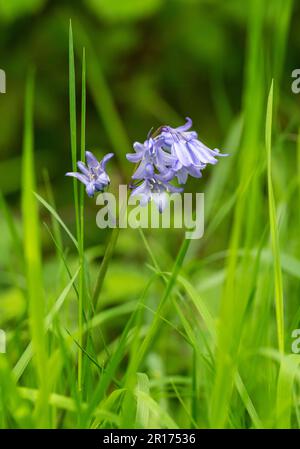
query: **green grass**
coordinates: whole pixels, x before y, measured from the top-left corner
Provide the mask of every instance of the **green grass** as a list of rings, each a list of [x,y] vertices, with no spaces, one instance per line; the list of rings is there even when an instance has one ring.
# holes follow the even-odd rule
[[[24,255],[26,270],[28,313],[33,350],[35,353],[35,364],[38,382],[40,386],[34,412],[37,426],[46,426],[48,422],[48,390],[47,371],[48,367],[47,346],[45,330],[45,299],[44,288],[42,282],[40,233],[37,203],[34,196],[35,184],[34,151],[34,140],[33,133],[34,125],[33,121],[34,111],[34,77],[32,71],[27,79],[25,102],[24,135],[23,145],[22,196],[23,233]]]
[[[31,72],[26,80],[21,201],[22,215],[15,213],[4,193],[0,195],[3,271],[1,278],[5,288],[0,292],[0,327],[7,331],[7,354],[0,354],[0,427],[5,428],[156,428],[300,428],[299,391],[299,356],[291,352],[291,332],[300,325],[299,295],[300,263],[299,227],[300,157],[299,123],[286,111],[287,94],[282,86],[293,1],[276,1],[270,10],[261,0],[250,0],[246,28],[244,84],[239,100],[239,109],[229,128],[225,126],[232,113],[221,79],[216,75],[210,82],[217,115],[222,116],[223,146],[230,155],[204,172],[204,180],[190,186],[205,192],[205,231],[202,239],[193,241],[184,239],[184,230],[99,230],[95,225],[96,207],[85,195],[84,188],[74,180],[72,207],[61,207],[55,183],[48,174],[39,182],[36,171],[34,92],[38,79]],[[130,166],[125,159],[131,138],[126,132],[127,117],[118,111],[102,61],[97,59],[87,27],[75,19],[69,27],[69,112],[70,143],[69,160],[74,171],[78,159],[84,160],[90,137],[89,104],[93,104],[98,123],[102,123],[108,148],[116,152],[117,158],[109,168],[112,179],[111,188],[130,176]],[[157,99],[144,108],[156,117],[178,117],[178,111],[157,93],[149,91],[149,98]],[[87,241],[86,234],[91,229],[95,233],[94,245]],[[99,135],[97,155],[101,156],[103,136]],[[298,131],[297,139],[290,139],[293,126]],[[272,38],[264,39],[267,27]],[[137,123],[137,140],[141,132]],[[72,182],[67,177],[64,186]]]
[[[272,118],[273,96],[273,80],[272,83],[268,99],[266,123],[266,138],[268,182],[268,191],[269,213],[272,247],[274,262],[274,272],[275,294],[275,302],[277,326],[278,347],[280,352],[284,354],[284,311],[283,296],[282,273],[280,259],[280,253],[276,217],[276,209],[272,182],[271,161],[271,150]]]

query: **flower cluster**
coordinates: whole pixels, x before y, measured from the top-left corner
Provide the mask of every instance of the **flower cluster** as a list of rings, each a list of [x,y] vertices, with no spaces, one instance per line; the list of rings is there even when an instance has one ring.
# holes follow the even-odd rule
[[[168,126],[163,126],[153,135],[149,134],[146,141],[142,144],[137,142],[133,145],[135,153],[131,153],[126,156],[129,161],[134,163],[139,164],[132,177],[135,183],[132,187],[133,188],[131,196],[139,195],[141,206],[145,205],[153,199],[161,212],[165,206],[168,192],[182,192],[183,188],[176,187],[169,183],[176,178],[179,184],[185,184],[189,175],[199,179],[202,175],[202,170],[209,164],[214,164],[218,163],[217,156],[226,156],[226,154],[221,154],[218,149],[211,150],[200,141],[196,132],[188,130],[192,127],[192,120],[188,117],[185,124],[176,128]]]
[[[103,191],[106,186],[110,183],[110,179],[106,171],[106,164],[114,155],[112,152],[104,156],[104,158],[99,162],[91,152],[87,151],[85,153],[87,166],[83,161],[78,161],[77,165],[81,173],[75,172],[70,172],[66,173],[66,176],[71,176],[76,178],[83,183],[86,187],[86,192],[89,197],[93,197],[96,191],[97,192]]]
[[[211,150],[198,139],[198,134],[194,131],[189,131],[192,126],[191,118],[186,118],[186,123],[176,128],[168,126],[162,126],[153,134],[149,133],[144,144],[137,142],[133,145],[135,152],[125,155],[129,161],[139,165],[132,176],[133,182],[131,196],[138,196],[142,207],[146,205],[153,200],[161,213],[167,203],[169,193],[183,192],[183,188],[172,185],[171,182],[176,178],[179,184],[185,184],[189,175],[200,179],[203,169],[209,164],[216,164],[219,156],[228,156],[225,154],[221,154],[218,149]],[[103,191],[110,181],[109,177],[106,171],[106,163],[114,154],[109,153],[99,162],[91,152],[86,151],[86,164],[80,161],[76,164],[82,173],[70,172],[65,175],[74,177],[85,184],[88,196],[93,197],[96,192]]]

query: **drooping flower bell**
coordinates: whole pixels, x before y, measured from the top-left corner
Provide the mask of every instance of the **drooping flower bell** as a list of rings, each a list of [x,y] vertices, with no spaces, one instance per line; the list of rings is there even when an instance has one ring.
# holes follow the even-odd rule
[[[195,177],[201,177],[201,171],[205,168],[207,164],[214,164],[218,163],[217,156],[227,156],[227,154],[221,154],[218,149],[211,150],[198,139],[198,134],[194,131],[188,131],[192,126],[192,120],[187,117],[184,125],[174,128],[167,126],[162,126],[160,137],[163,142],[162,146],[165,150],[169,151],[171,155],[175,157],[176,161],[174,169],[179,174],[178,181],[181,183],[185,183],[188,175]]]
[[[227,156],[227,154],[221,154],[218,149],[211,150],[198,139],[198,134],[194,131],[188,131],[192,126],[192,120],[188,117],[185,124],[176,128],[168,126],[163,126],[156,131],[152,136],[150,131],[147,139],[143,144],[136,142],[133,146],[135,153],[126,154],[127,159],[131,162],[139,164],[132,177],[135,182],[132,186],[132,191],[131,196],[140,195],[140,204],[143,206],[153,199],[161,212],[165,206],[167,199],[167,192],[179,192],[183,190],[169,183],[176,178],[179,184],[185,184],[189,175],[199,179],[202,175],[202,170],[209,164],[216,164],[218,161],[217,156]]]
[[[87,150],[85,153],[87,166],[83,161],[78,161],[77,165],[81,173],[77,172],[70,172],[66,173],[66,176],[74,177],[84,184],[86,187],[86,192],[89,197],[94,197],[95,192],[99,192],[103,191],[106,186],[110,183],[110,179],[106,171],[106,165],[109,159],[111,159],[114,155],[113,153],[109,153],[105,155],[103,159],[99,162],[93,154]]]
[[[167,152],[162,149],[162,141],[158,138],[153,138],[148,135],[148,139],[142,144],[136,141],[133,146],[135,153],[125,155],[130,162],[139,163],[139,165],[132,176],[135,183],[131,185],[132,191],[130,197],[139,196],[141,206],[145,206],[152,200],[157,206],[160,212],[164,209],[167,203],[169,193],[181,192],[183,189],[176,187],[169,183],[174,177],[174,171],[169,167],[176,162],[175,158]]]
[[[180,193],[184,189],[176,187],[171,184],[167,182],[162,182],[156,179],[156,176],[151,178],[146,178],[141,184],[134,187],[131,193],[131,197],[139,196],[140,200],[140,204],[142,207],[147,205],[151,200],[155,203],[160,213],[163,211],[167,204],[168,198],[168,193]]]

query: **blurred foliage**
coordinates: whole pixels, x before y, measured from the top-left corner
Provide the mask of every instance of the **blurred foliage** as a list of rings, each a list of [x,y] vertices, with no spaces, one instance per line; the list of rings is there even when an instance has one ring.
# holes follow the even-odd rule
[[[36,120],[36,144],[38,167],[47,166],[59,188],[66,183],[62,175],[68,167],[69,159],[67,63],[67,31],[69,18],[73,18],[75,40],[80,49],[80,34],[76,28],[76,21],[88,36],[129,135],[130,140],[143,139],[150,127],[155,126],[167,121],[175,124],[188,114],[194,118],[196,126],[211,145],[216,145],[237,108],[243,74],[243,62],[241,58],[244,32],[241,28],[246,17],[236,17],[239,2],[234,2],[237,7],[223,6],[222,2],[169,0],[162,2],[157,0],[133,1],[89,1],[84,2],[50,1],[1,2],[0,54],[3,67],[7,73],[7,94],[1,97],[0,114],[7,119],[2,123],[0,136],[1,154],[1,186],[5,193],[17,193],[19,188],[19,170],[20,138],[22,127],[22,106],[24,87],[24,76],[29,66],[34,65],[37,70]],[[110,142],[95,110],[92,97],[88,97],[88,147],[103,151],[110,150]],[[208,94],[211,83],[216,83],[218,92]],[[87,71],[94,62],[87,53]],[[214,95],[218,95],[218,105],[216,110]],[[59,155],[59,165],[53,155]],[[60,197],[62,204],[67,199]]]
[[[104,0],[100,1],[94,0],[86,0],[87,6],[101,18],[106,20],[115,22],[122,21],[128,21],[146,17],[156,12],[162,4],[162,0],[130,0],[126,1],[118,0]]]
[[[70,149],[68,95],[68,21],[73,20],[75,45],[78,52],[76,62],[79,67],[82,46],[87,43],[87,148],[99,154],[113,150],[111,138],[99,112],[99,104],[103,98],[99,75],[105,80],[130,142],[144,139],[149,129],[167,122],[176,126],[187,115],[191,116],[202,139],[211,147],[217,147],[230,152],[231,148],[224,148],[228,130],[241,109],[244,72],[248,12],[241,0],[220,1],[216,0],[88,0],[82,1],[0,0],[0,62],[7,75],[7,93],[0,96],[0,174],[1,190],[19,215],[20,168],[22,140],[24,85],[25,75],[30,67],[35,66],[37,80],[35,104],[35,141],[37,176],[42,194],[45,169],[49,172],[58,209],[71,228],[74,222],[72,199],[72,183],[63,176],[70,167]],[[283,99],[280,120],[285,127],[289,123],[289,133],[296,132],[289,118],[297,115],[297,98],[290,95],[290,73],[296,65],[300,43],[297,33],[299,7],[296,3],[293,14],[287,63],[284,68],[283,89],[287,94]],[[94,224],[95,211],[94,203],[88,200],[86,214],[86,242],[99,244],[100,235]],[[278,1],[266,4],[265,46],[276,36],[271,25],[275,20]],[[131,168],[125,157],[119,157],[112,162],[111,171],[117,183],[121,180],[117,170],[127,173]],[[203,180],[190,182],[190,188],[203,188],[211,173],[207,168]],[[44,230],[43,239],[45,251],[53,247],[49,234]],[[276,173],[278,185],[285,185],[281,173]],[[119,147],[119,155],[124,156],[128,149]],[[81,80],[78,71],[76,80],[79,92]],[[288,107],[290,112],[289,117],[284,114]],[[97,74],[91,82],[91,72]],[[292,164],[288,158],[283,164]],[[114,133],[114,122],[110,131]]]
[[[44,5],[46,0],[25,0],[27,1],[19,0],[13,0],[9,1],[1,0],[0,2],[0,6],[1,22],[12,22],[21,17],[39,12]]]
[[[110,136],[99,112],[95,91],[102,102],[102,90],[97,86],[97,76],[92,84],[89,75],[96,66],[96,74],[103,76],[122,121],[130,142],[137,140],[143,141],[149,129],[167,122],[175,126],[188,115],[192,117],[202,139],[210,146],[230,151],[225,142],[229,128],[241,110],[244,75],[246,32],[248,13],[242,0],[219,1],[215,0],[86,0],[82,1],[54,0],[0,0],[0,62],[7,75],[7,93],[0,96],[0,186],[15,214],[19,216],[20,177],[25,79],[28,69],[35,66],[37,83],[35,101],[35,147],[36,169],[40,193],[44,194],[45,171],[49,172],[59,213],[70,227],[74,230],[74,218],[72,184],[63,174],[71,167],[70,154],[68,94],[68,24],[71,17],[73,22],[75,45],[78,52],[76,62],[79,68],[82,47],[87,43],[87,148],[99,154],[113,150]],[[295,65],[300,43],[297,32],[299,6],[295,5],[290,34],[291,38],[284,73],[283,91],[289,93],[284,97],[280,120],[284,126],[289,123],[288,134],[296,131],[290,118],[297,107],[297,98],[290,96],[290,74]],[[95,223],[95,206],[93,201],[86,201],[86,244],[103,244],[106,235],[97,229]],[[121,181],[121,173],[132,169],[125,158],[126,147],[118,149],[123,157],[115,158],[109,171],[114,178],[113,186]],[[274,38],[272,26],[276,15],[277,2],[269,2],[266,8],[265,45]],[[136,258],[141,258],[139,244],[130,234],[121,238],[121,252]],[[177,246],[159,234],[152,241],[161,240],[165,246],[156,248],[167,260]],[[203,190],[210,176],[210,168],[206,169],[203,180],[191,180],[188,188]],[[44,253],[53,252],[53,243],[47,230],[43,226],[42,233]],[[10,244],[4,235],[0,251],[3,256],[10,251]],[[283,187],[286,179],[275,168],[276,184]],[[292,168],[292,160],[285,158],[282,163]],[[49,223],[48,214],[42,209],[42,219]],[[76,80],[79,93],[81,81],[78,70]],[[286,117],[283,110],[288,107],[291,113]],[[174,239],[180,239],[180,234],[174,233]]]
[[[54,207],[73,233],[75,228],[72,182],[63,175],[71,168],[70,146],[68,72],[68,26],[72,18],[75,48],[78,125],[79,130],[82,47],[86,47],[87,69],[87,114],[86,147],[100,157],[104,152],[115,151],[116,155],[109,167],[114,193],[132,168],[124,156],[132,142],[144,140],[150,128],[167,123],[175,127],[190,115],[201,138],[210,147],[231,153],[229,158],[203,172],[203,178],[189,180],[188,191],[205,191],[206,227],[204,238],[193,242],[183,268],[175,302],[169,305],[170,319],[158,334],[156,353],[152,351],[146,361],[152,392],[164,411],[168,402],[182,427],[192,424],[185,409],[177,406],[176,393],[166,376],[177,375],[183,396],[189,394],[189,384],[197,389],[200,426],[207,426],[215,364],[215,327],[221,323],[224,334],[237,339],[235,349],[246,387],[234,399],[230,426],[235,427],[259,426],[247,396],[248,391],[266,427],[273,426],[277,372],[270,361],[264,363],[257,354],[268,345],[276,349],[276,334],[274,326],[272,256],[269,245],[269,226],[264,137],[266,99],[271,79],[275,77],[274,138],[272,150],[272,178],[279,222],[279,243],[282,247],[281,262],[285,296],[286,341],[290,338],[290,329],[299,325],[299,209],[300,143],[296,146],[299,123],[299,97],[291,93],[291,71],[299,65],[299,2],[295,1],[289,25],[289,3],[284,0],[265,1],[221,0],[0,0],[0,68],[6,71],[7,93],[0,96],[0,189],[8,206],[0,197],[0,326],[9,330],[9,363],[0,358],[0,412],[3,403],[9,411],[0,426],[31,426],[31,407],[18,398],[34,402],[34,392],[27,388],[14,392],[15,373],[9,371],[22,358],[17,370],[22,386],[34,386],[32,366],[27,367],[22,354],[29,342],[28,311],[20,213],[21,167],[25,81],[28,71],[34,66],[36,73],[35,116],[34,121],[37,191],[50,202],[53,188]],[[164,285],[162,278],[148,284],[153,272],[153,258],[146,252],[153,251],[162,273],[170,273],[182,238],[182,230],[152,230],[146,234],[150,247],[145,248],[137,230],[122,231],[103,288],[95,327],[97,360],[102,365],[119,346],[118,338],[128,322],[128,316],[146,289],[147,302],[141,332],[147,333]],[[72,287],[66,267],[74,274],[79,263],[71,241],[64,232],[60,235],[45,208],[40,207],[43,272],[47,312],[69,285],[54,321],[55,332],[51,333],[51,374],[58,381],[53,390],[71,396],[69,373],[74,373],[74,353],[65,330],[76,331],[76,282]],[[94,285],[108,234],[97,228],[95,201],[85,198],[85,239],[89,286]],[[98,372],[88,364],[86,397],[93,398]],[[217,423],[219,411],[224,389],[217,387],[214,408]],[[129,356],[125,350],[118,378],[123,378]],[[149,388],[147,376],[137,380],[142,393]],[[221,377],[225,386],[229,372],[221,364]],[[53,241],[63,239],[64,258]],[[69,427],[75,424],[68,413],[62,425]],[[70,403],[61,395],[60,404],[68,410]],[[198,360],[192,361],[191,348],[194,344],[195,355]],[[30,250],[30,228],[27,232],[27,245]],[[231,314],[220,315],[222,307]],[[204,305],[209,313],[198,312]],[[229,387],[228,400],[233,383],[229,380]],[[56,355],[65,361],[57,364]],[[128,352],[139,353],[135,346]],[[52,354],[53,346],[60,349]]]

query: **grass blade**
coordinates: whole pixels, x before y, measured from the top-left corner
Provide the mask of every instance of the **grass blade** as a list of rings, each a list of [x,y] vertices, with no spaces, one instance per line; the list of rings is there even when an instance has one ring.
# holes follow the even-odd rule
[[[39,389],[39,397],[36,404],[35,415],[37,420],[38,426],[42,427],[46,425],[47,421],[47,349],[45,333],[44,312],[45,314],[45,302],[44,291],[42,281],[41,256],[39,221],[37,204],[34,196],[35,184],[34,154],[33,129],[33,114],[34,80],[33,73],[30,73],[27,80],[25,106],[25,115],[23,149],[22,184],[22,209],[24,232],[23,236],[27,283],[27,291],[29,303],[29,319],[32,343],[36,357],[36,366]]]
[[[60,310],[77,277],[78,276],[79,268],[70,281],[64,289],[60,295],[50,311],[46,317],[45,322],[45,328],[47,331],[50,327],[55,317]],[[31,342],[29,344],[16,364],[13,370],[14,375],[17,380],[19,380],[27,366],[33,354],[33,348]]]
[[[271,157],[271,150],[272,142],[271,138],[272,130],[272,119],[273,97],[273,80],[271,86],[269,93],[267,106],[266,125],[266,132],[265,136],[267,156],[267,169],[268,191],[269,215],[271,238],[272,249],[274,261],[274,271],[275,293],[275,305],[276,311],[277,331],[278,345],[280,353],[284,353],[284,314],[283,293],[282,276],[280,256],[279,242],[277,226],[276,211],[272,180]]]
[[[70,119],[70,134],[71,146],[72,168],[75,173],[77,170],[77,143],[76,120],[76,88],[75,71],[74,50],[72,24],[70,19],[69,30],[69,97]],[[77,239],[79,240],[80,227],[79,222],[79,208],[78,185],[77,181],[74,177],[73,182],[75,211],[76,221]]]
[[[74,244],[77,250],[78,250],[78,243],[75,237],[74,236],[65,224],[61,218],[49,203],[37,193],[34,193],[34,194],[38,200],[52,215],[62,227],[65,231]]]
[[[80,392],[82,388],[82,366],[83,352],[81,348],[83,348],[83,318],[84,312],[83,307],[84,287],[85,273],[84,266],[85,268],[84,257],[84,190],[84,186],[80,185],[79,213],[80,217],[80,227],[79,244],[80,262],[81,268],[79,282],[79,290],[78,313],[79,342],[78,359],[78,388]],[[81,160],[84,161],[85,147],[86,110],[86,70],[85,49],[83,49],[82,62],[82,78],[81,111],[81,141],[80,150]]]

